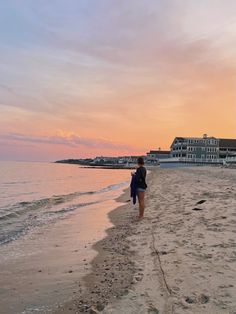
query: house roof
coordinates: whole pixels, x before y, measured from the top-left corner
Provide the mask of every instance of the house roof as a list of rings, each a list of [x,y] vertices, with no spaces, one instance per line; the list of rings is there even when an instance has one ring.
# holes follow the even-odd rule
[[[176,137],[175,140],[177,139],[178,140],[185,140],[187,138],[185,137]]]
[[[170,151],[158,150],[152,150],[147,154],[170,154]]]
[[[236,148],[236,139],[220,139],[219,145],[220,147],[231,148]]]
[[[175,137],[170,147],[172,148],[176,140],[180,141],[178,142],[183,142],[187,140],[192,140],[190,139],[195,140],[201,140],[210,139],[219,140],[215,137],[213,137],[211,136],[206,138],[202,137]]]
[[[193,139],[197,139],[195,140],[199,139],[197,140],[208,139],[216,139],[217,141],[217,138],[212,136],[208,136],[207,138],[199,137],[175,137],[174,141],[175,140],[180,140]]]

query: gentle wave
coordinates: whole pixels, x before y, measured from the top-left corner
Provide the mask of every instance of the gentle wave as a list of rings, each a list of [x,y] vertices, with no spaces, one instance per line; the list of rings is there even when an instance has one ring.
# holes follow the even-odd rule
[[[51,197],[30,201],[22,201],[9,206],[9,208],[0,208],[0,244],[5,244],[17,239],[33,228],[49,223],[51,223],[66,216],[79,208],[99,203],[101,201],[97,200],[91,202],[87,202],[72,204],[69,203],[75,202],[78,197],[79,201],[81,196],[101,194],[121,188],[127,185],[127,181],[122,183],[110,185],[97,191],[77,192],[61,195],[55,195]]]
[[[13,227],[15,228],[9,228],[6,233],[6,229],[2,234],[0,231],[0,245],[5,244],[6,244],[15,240],[16,240],[22,236],[25,235],[31,230],[37,227],[39,227],[46,224],[55,222],[59,219],[66,218],[67,215],[72,212],[79,208],[91,205],[97,204],[100,202],[98,201],[96,202],[91,202],[76,204],[61,209],[56,211],[52,211],[44,212],[42,216],[36,215],[31,215],[26,219],[20,223],[19,221],[17,224],[18,225]]]
[[[112,190],[114,190],[126,185],[126,182],[123,182],[123,183],[111,185],[96,191],[80,192],[76,192],[64,195],[56,195],[49,198],[45,198],[37,200],[35,200],[30,202],[24,201],[11,205],[11,207],[7,209],[5,208],[0,208],[0,211],[5,213],[2,216],[0,213],[0,221],[18,217],[22,214],[23,214],[27,211],[33,211],[37,210],[41,208],[45,208],[52,207],[56,205],[65,203],[74,199],[80,196],[84,196],[88,195],[97,194],[108,192]]]

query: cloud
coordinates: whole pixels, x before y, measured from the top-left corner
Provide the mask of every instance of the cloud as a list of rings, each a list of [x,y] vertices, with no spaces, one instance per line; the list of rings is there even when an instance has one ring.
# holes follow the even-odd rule
[[[95,148],[117,150],[126,150],[132,152],[136,150],[134,147],[120,143],[113,142],[106,139],[96,138],[89,138],[83,137],[73,134],[73,133],[67,136],[63,135],[45,136],[34,136],[26,135],[18,133],[9,133],[1,135],[1,139],[14,142],[18,142],[38,144],[61,145],[72,147],[77,147],[82,146],[91,149]]]
[[[90,0],[72,1],[58,0],[56,7],[54,2],[45,0],[38,1],[28,0],[23,4],[16,0],[0,4],[0,69],[1,106],[0,130],[19,143],[26,143],[63,146],[69,149],[83,147],[94,151],[96,147],[113,150],[120,149],[133,149],[127,144],[132,143],[138,147],[168,147],[169,143],[176,134],[212,133],[222,132],[226,136],[235,134],[235,104],[236,2],[232,0],[223,1],[167,0],[94,1]],[[65,135],[45,136],[49,134],[55,134],[57,129],[72,130],[76,135]]]

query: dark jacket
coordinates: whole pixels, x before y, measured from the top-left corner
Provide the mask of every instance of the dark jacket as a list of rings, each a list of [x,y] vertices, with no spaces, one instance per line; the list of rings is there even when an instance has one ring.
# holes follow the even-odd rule
[[[136,204],[137,189],[137,185],[136,174],[133,174],[132,177],[130,185],[130,196],[133,200],[133,204]]]
[[[137,188],[145,189],[147,188],[146,179],[146,168],[144,166],[140,166],[142,167],[137,168],[136,172]]]

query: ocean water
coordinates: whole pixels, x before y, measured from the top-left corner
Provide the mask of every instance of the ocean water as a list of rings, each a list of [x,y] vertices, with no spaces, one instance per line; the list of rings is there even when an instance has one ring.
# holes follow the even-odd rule
[[[0,309],[5,313],[37,313],[49,311],[54,305],[66,302],[71,295],[73,290],[77,289],[78,278],[84,275],[89,269],[88,263],[95,255],[92,246],[95,242],[105,236],[105,229],[111,225],[107,216],[110,210],[119,205],[115,200],[129,184],[130,176],[130,170],[94,169],[83,168],[77,165],[72,165],[48,163],[0,162],[0,298]],[[73,268],[73,276],[70,275]],[[86,259],[85,265],[82,263]]]
[[[89,169],[80,167],[75,165],[71,165],[48,163],[36,163],[0,162],[0,245],[17,239],[27,233],[32,231],[36,227],[54,222],[58,219],[64,218],[69,214],[81,208],[101,201],[101,194],[106,198],[106,193],[127,186],[127,171],[119,170]]]

